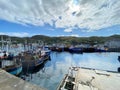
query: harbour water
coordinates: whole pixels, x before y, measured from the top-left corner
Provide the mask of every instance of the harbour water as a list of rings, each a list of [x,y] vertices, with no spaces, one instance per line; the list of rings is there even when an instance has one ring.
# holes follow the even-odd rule
[[[62,52],[60,53],[56,52],[52,52],[51,55],[51,60],[50,60],[45,63],[44,64],[40,69],[38,72],[34,73],[31,74],[26,76],[26,81],[30,81],[28,82],[33,83],[39,86],[41,86],[48,89],[49,90],[56,90],[57,87],[62,79],[67,72],[68,74],[68,71],[69,67],[73,66],[84,67],[97,69],[104,70],[114,71],[118,72],[117,71],[120,66],[120,64],[118,60],[117,61],[119,54],[120,56],[120,53],[110,52],[112,53],[89,53],[77,54],[73,54],[66,52]]]

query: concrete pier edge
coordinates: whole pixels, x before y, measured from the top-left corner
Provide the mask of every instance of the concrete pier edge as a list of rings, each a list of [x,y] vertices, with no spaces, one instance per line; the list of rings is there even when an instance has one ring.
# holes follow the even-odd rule
[[[48,90],[46,89],[33,84],[31,84],[13,75],[12,75],[1,69],[0,70],[0,90]]]

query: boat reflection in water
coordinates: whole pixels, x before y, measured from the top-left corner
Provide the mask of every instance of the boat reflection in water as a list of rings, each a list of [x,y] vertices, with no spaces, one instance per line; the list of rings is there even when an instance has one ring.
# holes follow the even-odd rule
[[[120,63],[120,56],[118,56],[118,60]]]
[[[118,60],[120,63],[120,56],[118,56]],[[118,67],[118,72],[120,72],[120,67]]]
[[[120,67],[118,67],[118,72],[120,72]]]

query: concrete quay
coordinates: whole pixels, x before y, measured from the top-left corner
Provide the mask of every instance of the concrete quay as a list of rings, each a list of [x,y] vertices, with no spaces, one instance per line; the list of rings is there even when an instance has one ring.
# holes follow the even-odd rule
[[[48,90],[46,89],[33,84],[31,84],[21,79],[10,74],[5,71],[0,69],[0,90]]]

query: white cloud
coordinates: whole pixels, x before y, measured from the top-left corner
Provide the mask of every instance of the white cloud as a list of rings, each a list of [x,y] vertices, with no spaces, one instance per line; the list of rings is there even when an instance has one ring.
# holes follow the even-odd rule
[[[48,30],[53,31],[56,29],[50,28],[46,29]]]
[[[72,34],[69,36],[77,37],[81,37],[77,34]]]
[[[55,23],[55,27],[58,28],[68,28],[72,27],[74,28],[76,26],[80,28],[86,28],[90,31],[97,30],[115,25],[120,24],[120,17],[119,19],[120,13],[120,7],[119,9],[120,4],[120,0],[18,0],[0,0],[0,19],[6,20],[12,22],[23,24],[29,24],[37,26],[42,26],[46,23],[50,24],[51,26],[53,25],[53,21],[57,21]]]
[[[19,32],[5,32],[7,33],[0,32],[0,35],[5,35],[14,36],[21,37],[25,37],[29,36],[29,33],[23,32],[17,33]]]
[[[69,35],[59,35],[56,37],[62,37],[60,36],[66,37],[70,36],[75,37],[81,37],[77,34],[73,34]]]
[[[63,31],[65,32],[72,32],[72,29],[68,28]]]

